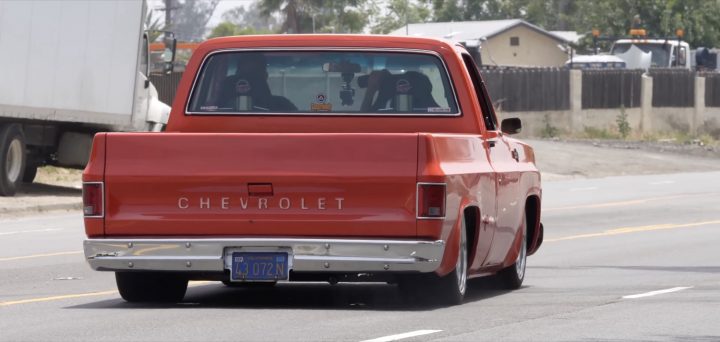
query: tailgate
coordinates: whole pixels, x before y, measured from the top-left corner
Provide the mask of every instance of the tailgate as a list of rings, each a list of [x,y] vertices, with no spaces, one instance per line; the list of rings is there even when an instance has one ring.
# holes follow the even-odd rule
[[[366,236],[381,237],[416,236],[415,206],[418,134],[220,134],[186,133],[114,133],[107,135],[105,183],[107,193],[105,235],[148,235],[181,236],[200,235],[227,236]]]

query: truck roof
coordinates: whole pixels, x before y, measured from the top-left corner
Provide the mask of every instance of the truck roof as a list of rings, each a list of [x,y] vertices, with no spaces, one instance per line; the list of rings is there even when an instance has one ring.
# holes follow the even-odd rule
[[[421,49],[439,51],[443,50],[454,51],[456,43],[445,40],[421,37],[357,34],[283,34],[279,35],[249,35],[214,38],[200,44],[197,51],[204,52],[227,48],[248,47],[253,48],[270,47],[274,48],[289,47],[360,47]]]
[[[432,132],[477,133],[481,128],[478,121],[480,109],[475,109],[478,105],[468,94],[473,93],[471,81],[465,70],[462,57],[458,53],[463,47],[454,43],[438,39],[402,36],[321,34],[323,35],[274,35],[225,37],[212,39],[200,44],[189,62],[185,73],[179,85],[166,131],[177,132],[251,132],[260,133],[277,132],[296,133],[317,132],[335,133],[348,132]],[[257,115],[190,115],[186,110],[193,84],[206,56],[217,51],[239,49],[257,49],[278,50],[295,49],[299,51],[344,49],[373,50],[421,50],[434,52],[443,60],[459,106],[459,115],[442,117],[388,116],[380,118],[363,115],[350,116],[342,115],[315,116],[311,115],[293,115],[291,119],[282,115],[267,116]],[[333,88],[331,93],[336,94],[340,89]]]

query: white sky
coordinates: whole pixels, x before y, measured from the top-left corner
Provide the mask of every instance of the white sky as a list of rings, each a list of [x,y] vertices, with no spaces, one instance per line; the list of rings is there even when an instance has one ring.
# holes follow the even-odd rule
[[[247,8],[248,7],[257,0],[220,0],[215,10],[215,11],[208,24],[208,27],[213,27],[220,23],[222,14],[227,11],[236,7],[243,6]]]
[[[246,8],[257,0],[220,0],[208,24],[209,29],[210,28],[215,26],[221,22],[221,17],[223,13],[229,10],[239,6],[245,6]],[[163,0],[147,0],[148,8],[155,10],[155,9],[164,7],[164,3]],[[155,15],[161,18],[164,18],[164,12],[156,11]]]

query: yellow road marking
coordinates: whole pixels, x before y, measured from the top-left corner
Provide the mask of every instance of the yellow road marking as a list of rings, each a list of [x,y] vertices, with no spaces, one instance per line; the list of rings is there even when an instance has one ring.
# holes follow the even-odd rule
[[[47,257],[56,256],[67,255],[80,254],[83,252],[81,251],[69,251],[67,252],[49,253],[43,254],[39,254],[23,256],[11,257],[0,258],[0,262],[5,261],[9,261],[20,260],[36,258],[43,257]]]
[[[575,235],[545,240],[545,242],[552,242],[587,238],[608,236],[640,232],[671,229],[695,227],[716,224],[720,224],[720,220],[714,220],[710,221],[680,224],[663,224],[643,226],[633,227],[627,227],[612,229],[597,233],[592,233]]]
[[[86,293],[65,295],[47,297],[35,298],[13,301],[4,302],[0,302],[0,307],[4,306],[8,306],[22,304],[51,301],[76,298],[107,295],[111,294],[115,294],[117,293],[116,289],[111,291],[107,291]]]
[[[105,291],[84,293],[64,295],[53,296],[27,299],[12,301],[0,302],[0,307],[7,306],[32,303],[52,301],[68,299],[88,297],[109,295],[118,293],[117,289]],[[206,285],[213,282],[209,281],[191,281],[188,285],[191,287]]]
[[[543,212],[564,210],[585,209],[605,208],[612,207],[634,205],[643,204],[654,201],[658,201],[674,199],[697,196],[706,196],[709,194],[694,194],[690,195],[681,195],[673,196],[657,197],[642,199],[625,201],[611,202],[595,204],[573,206],[561,207],[550,208],[546,208],[542,210]]]

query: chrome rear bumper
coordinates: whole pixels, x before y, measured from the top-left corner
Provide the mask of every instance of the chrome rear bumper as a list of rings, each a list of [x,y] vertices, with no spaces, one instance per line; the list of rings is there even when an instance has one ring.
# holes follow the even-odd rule
[[[271,238],[206,239],[200,238],[172,239],[125,238],[123,239],[88,239],[84,241],[84,252],[88,262],[93,269],[101,271],[128,271],[132,270],[221,272],[230,267],[230,254],[235,251],[287,251],[290,256],[290,268],[297,272],[401,272],[405,271],[432,272],[439,267],[443,254],[445,245],[442,240],[432,241],[336,239],[293,239]]]

